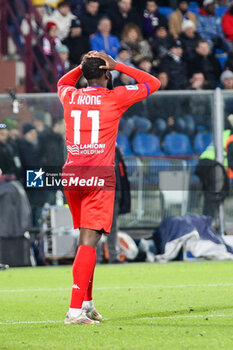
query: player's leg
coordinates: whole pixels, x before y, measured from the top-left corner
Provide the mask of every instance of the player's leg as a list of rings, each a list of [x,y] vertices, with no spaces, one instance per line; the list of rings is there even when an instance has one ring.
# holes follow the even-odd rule
[[[95,202],[91,201],[89,203],[95,203],[95,207],[90,207],[89,213],[92,213],[92,220],[99,226],[97,227],[102,227],[105,233],[110,232],[112,222],[115,191],[100,191],[95,194]],[[100,321],[102,320],[101,314],[95,309],[92,296],[93,281],[94,273],[94,269],[93,271],[92,277],[90,280],[87,291],[85,295],[83,305],[83,309],[88,310],[87,315],[92,319]]]
[[[88,282],[88,286],[85,293],[82,305],[82,309],[87,315],[87,316],[93,320],[101,321],[102,317],[95,308],[94,305],[92,295],[93,283],[94,273],[96,261],[96,254],[95,256],[95,263],[94,265]],[[79,245],[91,245],[95,250],[101,237],[101,233],[98,231],[94,231],[98,235],[94,235],[92,230],[81,229],[80,232],[80,238]]]
[[[93,278],[94,270],[96,262],[96,248],[99,241],[101,237],[101,233],[97,231],[89,229],[81,228],[80,231],[79,247],[73,264],[73,285],[72,290],[71,301],[69,311],[66,317],[65,323],[69,324],[72,323],[96,323],[96,322],[88,318],[89,307],[82,309],[83,301],[89,285]],[[94,309],[94,306],[95,305],[89,305],[93,307],[89,309]],[[98,320],[97,318],[94,320]]]
[[[101,314],[93,312],[94,306],[90,310],[82,309],[82,303],[84,300],[85,293],[88,289],[91,296],[92,287],[94,271],[96,260],[96,253],[95,249],[101,237],[101,232],[109,233],[111,228],[112,220],[115,191],[93,191],[83,195],[80,195],[80,200],[73,195],[74,191],[70,191],[70,195],[73,197],[69,204],[70,206],[74,222],[74,227],[81,227],[80,234],[79,248],[74,262],[73,269],[74,283],[73,283],[71,303],[65,322],[67,324],[76,323],[74,324],[87,323],[99,323],[96,320],[102,319]],[[83,227],[88,227],[99,228],[97,229],[85,229]],[[92,300],[85,300],[93,303]]]

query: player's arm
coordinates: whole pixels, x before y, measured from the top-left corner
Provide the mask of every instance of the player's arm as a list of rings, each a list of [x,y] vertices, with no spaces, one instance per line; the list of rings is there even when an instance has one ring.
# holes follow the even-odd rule
[[[72,92],[70,91],[74,90],[78,80],[79,80],[82,75],[82,71],[81,66],[80,64],[79,66],[70,71],[60,78],[57,85],[59,99],[63,104],[64,98],[67,92]]]
[[[60,78],[57,85],[58,89],[62,86],[68,86],[75,87],[77,82],[80,78],[82,74],[82,72],[81,65],[77,66],[77,67],[70,71]]]
[[[147,94],[151,94],[159,89],[161,84],[159,80],[155,77],[150,74],[143,71],[139,69],[131,67],[119,62],[116,62],[115,69],[116,70],[122,73],[126,74],[131,77],[135,79],[139,84],[146,84],[149,90],[149,93]]]
[[[121,63],[117,62],[110,56],[103,53],[94,53],[93,56],[101,58],[105,61],[106,65],[99,67],[103,69],[113,70],[117,70],[120,72],[128,75],[137,81],[140,84],[125,86],[120,86],[114,89],[114,96],[117,103],[124,110],[131,106],[132,104],[142,100],[157,90],[158,90],[161,84],[159,80],[155,77],[141,70],[134,68],[128,66]]]
[[[70,71],[60,78],[57,84],[58,94],[61,101],[62,103],[64,98],[64,97],[67,92],[70,91],[74,90],[76,85],[78,81],[82,75],[82,65],[84,61],[87,57],[90,57],[90,52],[83,57],[81,64],[72,70]]]

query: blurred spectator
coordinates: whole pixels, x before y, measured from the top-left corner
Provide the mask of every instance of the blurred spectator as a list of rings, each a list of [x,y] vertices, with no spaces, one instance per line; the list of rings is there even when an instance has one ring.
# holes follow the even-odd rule
[[[216,88],[221,72],[221,66],[217,58],[211,53],[210,48],[208,41],[202,39],[198,43],[196,49],[196,53],[193,59],[189,61],[189,72],[190,76],[192,76],[194,72],[198,71],[203,73],[203,74],[206,78],[208,86],[213,89]]]
[[[60,0],[45,0],[45,3],[47,7],[51,7],[53,9],[57,8],[58,4],[62,1]]]
[[[197,130],[204,131],[212,132],[212,127],[213,127],[211,114],[212,116],[212,103],[210,98],[205,98],[207,97],[200,92],[201,93],[190,96],[189,102],[187,107],[188,111],[191,111],[195,121],[196,127]]]
[[[193,90],[210,89],[211,89],[211,87],[206,80],[204,74],[201,72],[197,72],[199,71],[195,72],[194,72],[192,76],[189,81],[190,81],[190,84],[189,89]]]
[[[152,75],[155,75],[155,73],[153,69],[152,62],[150,58],[144,57],[144,59],[143,57],[139,63],[138,68]]]
[[[176,0],[157,0],[156,2],[158,6],[174,7],[173,6],[175,1],[176,4]],[[137,10],[139,7],[140,13],[143,13],[143,11],[145,7],[145,0],[133,0],[133,5],[137,6]]]
[[[127,75],[123,73],[120,73],[118,77],[115,79],[114,84],[116,86],[121,86],[130,85],[131,83],[131,77],[130,77]]]
[[[166,119],[159,118],[154,121],[154,128],[155,132],[158,136],[162,138],[167,134],[173,132],[184,133],[190,136],[191,138],[194,134],[195,130],[195,123],[194,119],[192,115],[186,115],[183,117],[179,117],[175,118],[172,116],[170,116]]]
[[[203,5],[204,6],[200,9],[200,13],[197,17],[197,30],[202,38],[209,41],[210,47],[214,49],[219,48],[226,52],[230,52],[230,45],[224,37],[223,30],[222,32],[221,17],[215,16],[215,0],[204,0]]]
[[[102,51],[111,56],[114,58],[116,58],[119,49],[121,45],[119,40],[117,36],[113,35],[111,35],[111,22],[109,18],[105,17],[104,17],[102,18],[101,18],[98,24],[98,32],[91,37],[90,41],[92,50],[101,51]]]
[[[174,40],[170,47],[170,49],[168,53],[164,59],[162,61],[160,67],[159,66],[160,71],[167,72],[169,79],[169,89],[171,90],[175,90],[186,89],[188,85],[188,76],[187,67],[186,63],[183,58],[183,51],[180,40]]]
[[[27,170],[31,170],[40,169],[42,165],[41,160],[41,156],[39,151],[38,142],[38,134],[35,128],[35,126],[29,123],[23,124],[23,136],[19,143],[19,152],[22,165],[23,169],[23,178],[25,175]],[[43,205],[47,200],[47,194],[45,191],[41,191],[27,190],[27,195],[31,206],[33,222],[32,224],[35,228],[40,226],[40,218],[42,210]]]
[[[100,18],[99,11],[99,1],[97,0],[87,0],[85,4],[85,9],[83,13],[80,17],[80,19],[82,23],[82,27],[83,35],[88,37],[96,32],[98,24]]]
[[[8,129],[8,139],[7,144],[11,147],[13,154],[14,163],[15,167],[15,174],[18,179],[21,177],[21,163],[19,155],[19,143],[20,135],[18,122],[15,118],[14,116],[9,116],[3,119],[3,122],[6,126],[7,131]]]
[[[61,60],[62,65],[60,64],[57,65],[58,73],[58,77],[60,78],[70,70],[69,54],[69,50],[67,46],[63,45],[62,45],[57,48],[57,51]]]
[[[161,25],[159,25],[153,38],[151,45],[153,52],[154,58],[158,58],[160,59],[166,56],[173,41],[174,40],[172,36],[168,32],[167,28]]]
[[[0,168],[2,172],[2,174],[7,174],[11,175],[15,174],[16,170],[14,159],[14,153],[12,148],[8,142],[9,132],[6,128],[0,128]]]
[[[228,70],[226,71],[225,71],[221,74],[220,79],[221,82],[223,86],[223,90],[224,89],[230,90],[233,89],[233,72]]]
[[[46,30],[49,37],[54,44],[56,49],[60,46],[61,46],[61,42],[57,35],[58,28],[56,23],[54,22],[47,22],[46,26]],[[52,56],[54,53],[53,48],[50,41],[47,37],[48,36],[44,36],[43,39],[43,50],[44,54],[52,57]]]
[[[58,27],[57,36],[58,36],[60,40],[62,40],[66,37],[67,37],[69,32],[72,19],[73,19],[77,18],[71,13],[70,8],[70,2],[65,0],[65,1],[60,2],[57,7],[58,8],[54,10],[53,14],[49,17],[48,21],[56,23]]]
[[[119,37],[121,36],[122,31],[126,24],[133,23],[137,25],[141,28],[142,24],[139,16],[136,11],[132,8],[132,0],[118,0],[116,4],[113,3],[111,9],[109,13],[111,21],[112,21],[112,32]]]
[[[226,13],[223,15],[222,20],[222,28],[226,39],[231,43],[232,47],[232,51],[233,49],[233,45],[232,45],[233,41],[233,1],[231,1],[230,4],[230,6]]]
[[[33,124],[35,128],[38,133],[38,134],[44,131],[46,127],[45,126],[44,117],[44,113],[42,113],[38,112],[33,119]]]
[[[158,73],[157,77],[161,83],[160,90],[168,90],[168,85],[169,81],[167,72],[164,72],[162,71]]]
[[[179,0],[178,3],[178,8],[170,15],[169,20],[169,30],[172,35],[173,35],[174,39],[178,38],[182,30],[182,25],[184,20],[191,20],[194,24],[196,29],[196,15],[188,10],[189,2],[186,0]]]
[[[195,49],[199,40],[201,39],[200,35],[196,32],[195,27],[195,26],[192,21],[188,20],[184,21],[183,20],[182,28],[182,32],[179,37],[179,39],[181,42],[183,50],[184,58],[186,60],[190,60],[194,58],[195,54]]]
[[[124,28],[122,35],[122,39],[121,43],[122,47],[127,48],[131,53],[132,57],[132,61],[134,64],[138,64],[140,60],[144,57],[148,57],[152,59],[152,52],[149,43],[145,40],[143,39],[142,34],[140,29],[137,25],[133,24],[127,24]]]
[[[34,5],[36,11],[43,25],[44,24],[48,21],[48,17],[45,12],[45,7],[39,1],[38,5]],[[33,32],[35,32],[37,36],[42,37],[43,35],[43,30],[40,25],[41,24],[37,23],[36,18],[32,12],[31,19],[31,25]],[[21,23],[21,27],[20,25],[21,30],[25,36],[29,34],[30,30],[29,24],[28,23],[28,19],[26,19],[24,18]]]
[[[71,12],[76,16],[79,18],[80,18],[80,17],[83,12],[85,5],[86,1],[82,0],[71,0]]]
[[[61,2],[61,0],[32,0],[32,4],[35,6],[39,5],[43,4],[41,5],[46,5],[48,7],[52,8],[56,8],[59,2]]]
[[[157,30],[157,28],[162,27],[168,28],[168,22],[166,17],[162,14],[159,11],[157,3],[155,0],[150,0],[146,1],[146,9],[144,10],[143,17],[143,21],[144,21],[143,26],[145,37],[148,39],[152,39],[155,34]]]
[[[121,63],[125,64],[131,67],[134,67],[133,63],[131,61],[131,56],[129,50],[125,48],[120,48],[119,52],[118,50],[118,54],[115,60]],[[115,70],[113,71],[112,72],[112,78],[114,82],[117,77],[119,77],[120,73],[120,72]],[[132,77],[130,80],[130,84],[134,84],[135,82],[135,81]]]
[[[41,156],[41,162],[42,166],[55,166],[60,168],[64,165],[65,161],[65,147],[64,134],[65,132],[64,119],[57,119],[54,123],[52,128],[46,128],[43,132],[39,134],[39,152]]]
[[[90,51],[90,46],[88,38],[82,36],[82,25],[79,19],[73,19],[71,25],[70,32],[68,36],[68,37],[63,40],[63,44],[67,46],[69,50],[69,60],[72,67],[76,66],[80,63],[82,55]]]
[[[29,123],[27,123],[23,125],[23,138],[20,140],[19,145],[19,149],[20,159],[23,167],[25,168],[32,169],[36,169],[41,166],[41,160],[39,155],[38,146],[38,134],[36,130],[34,125]]]
[[[6,125],[6,129],[8,130],[8,142],[10,143],[19,139],[20,135],[19,129],[18,122],[15,118],[14,116],[9,116],[5,118],[4,118],[2,122],[3,123]]]
[[[227,61],[226,61],[224,69],[227,70],[229,70],[233,72],[233,52],[230,52],[228,55]]]

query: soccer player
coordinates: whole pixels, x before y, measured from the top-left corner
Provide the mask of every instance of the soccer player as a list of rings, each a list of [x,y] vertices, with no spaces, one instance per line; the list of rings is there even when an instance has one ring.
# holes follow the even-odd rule
[[[102,317],[95,308],[92,298],[92,291],[94,271],[96,262],[96,247],[103,233],[110,233],[112,221],[115,192],[114,160],[115,156],[115,146],[119,122],[122,115],[131,105],[146,98],[161,87],[158,79],[142,71],[117,62],[112,57],[92,50],[83,59],[80,65],[62,77],[58,83],[58,94],[64,109],[64,115],[66,127],[66,141],[68,153],[67,160],[63,169],[64,179],[66,173],[71,173],[77,166],[79,178],[87,179],[88,175],[96,179],[96,174],[100,174],[102,179],[101,186],[104,182],[104,187],[99,189],[96,183],[93,191],[87,188],[87,183],[80,180],[78,189],[65,188],[65,194],[73,218],[74,228],[80,228],[79,247],[73,265],[73,283],[70,307],[65,319],[65,324],[91,324],[100,322]],[[129,76],[136,80],[139,84],[112,88],[111,75],[111,70],[116,70]],[[82,74],[88,82],[88,88],[76,89],[75,87]],[[93,174],[88,168],[93,169]]]

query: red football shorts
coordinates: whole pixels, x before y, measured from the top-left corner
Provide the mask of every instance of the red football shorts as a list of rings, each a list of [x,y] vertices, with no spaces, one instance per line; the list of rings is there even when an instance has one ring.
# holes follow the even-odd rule
[[[115,190],[101,190],[85,191],[65,190],[64,192],[70,209],[72,214],[73,220],[73,224],[75,229],[80,228],[86,228],[99,231],[102,230],[106,233],[110,233],[112,224],[113,213],[114,207],[115,194]]]

